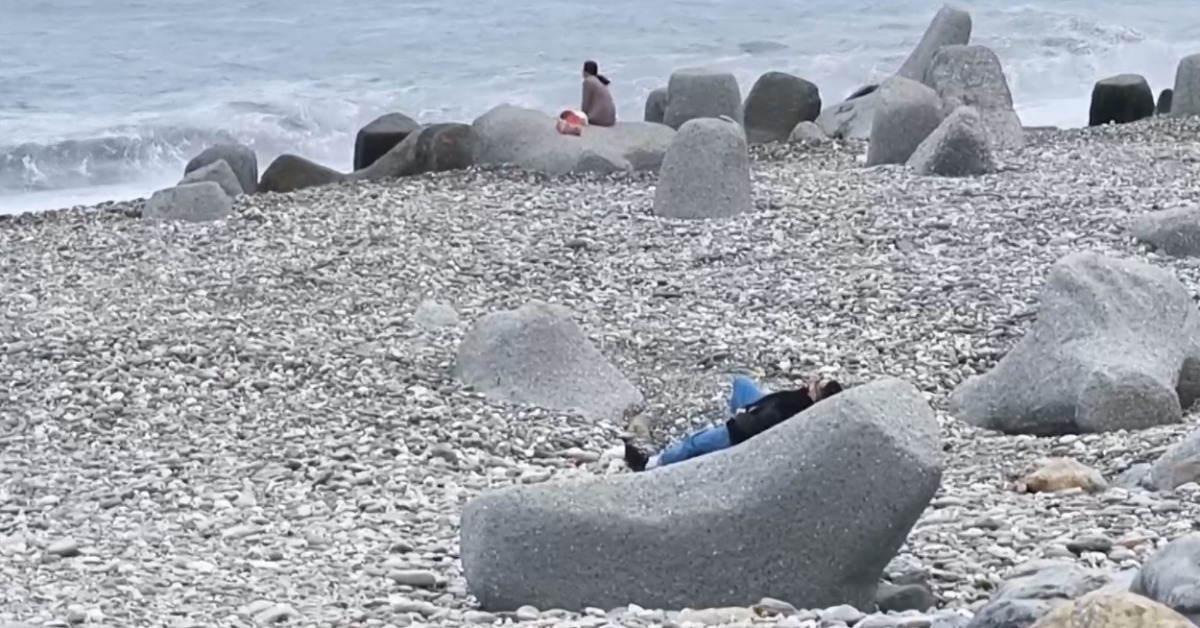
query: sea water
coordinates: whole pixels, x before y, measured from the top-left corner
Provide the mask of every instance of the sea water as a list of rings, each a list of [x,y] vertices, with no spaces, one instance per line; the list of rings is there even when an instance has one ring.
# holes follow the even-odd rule
[[[425,122],[469,121],[492,106],[505,102],[552,111],[579,105],[581,62],[593,58],[610,80],[622,119],[641,119],[646,93],[664,84],[673,68],[702,65],[733,71],[746,94],[758,75],[771,69],[793,73],[817,83],[826,104],[838,102],[856,88],[896,71],[942,3],[936,0],[559,0],[477,0],[467,3],[413,0],[0,0],[0,214],[142,197],[177,181],[187,160],[212,142],[235,139],[255,147],[263,169],[275,156],[288,151],[344,171],[350,168],[356,130],[384,112],[399,111]],[[1200,10],[1193,1],[1044,0],[1024,3],[981,0],[959,3],[973,15],[973,42],[992,46],[1001,60],[1025,125],[1083,126],[1092,84],[1102,77],[1128,71],[1145,75],[1155,92],[1172,85],[1179,58],[1200,51]]]

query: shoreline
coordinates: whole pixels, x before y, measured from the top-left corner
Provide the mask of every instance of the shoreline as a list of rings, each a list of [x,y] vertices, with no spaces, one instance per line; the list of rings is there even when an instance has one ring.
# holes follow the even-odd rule
[[[101,211],[109,208],[123,211],[126,206],[141,207],[149,198],[151,194],[147,194],[121,200],[108,199],[94,203],[76,204],[69,206],[4,213],[0,213],[0,221],[10,220],[14,218],[45,214],[57,214],[75,212]],[[1024,128],[1029,137],[1054,137],[1073,138],[1076,134],[1088,132],[1091,127],[1066,127],[1029,125]],[[759,159],[763,156],[781,152],[796,152],[801,150],[787,142],[773,142],[775,143],[751,145],[750,150],[752,159]],[[841,142],[850,150],[858,150],[865,156],[867,142],[863,140],[845,140]],[[515,167],[503,165],[499,166],[472,166],[471,172],[482,172],[511,170]],[[356,181],[346,181],[333,186],[355,185]],[[559,177],[567,180],[580,175],[576,174],[570,174]],[[455,171],[434,174],[436,175],[454,175]],[[430,175],[416,175],[408,178],[419,179]],[[532,176],[547,176],[530,171]],[[280,194],[274,192],[268,193],[261,193],[256,194]],[[170,187],[172,181],[164,186]],[[641,172],[633,176],[641,176]]]
[[[19,199],[35,196],[61,194],[65,196],[86,197],[94,196],[89,190],[109,187],[132,188],[137,186],[136,182],[131,181],[87,188],[68,188],[57,190],[43,190],[23,192],[0,197],[0,217],[24,213],[68,210],[78,208],[96,207],[116,203],[125,203],[147,199],[156,190],[171,186],[177,181],[172,174],[164,173],[154,179],[158,183],[147,183],[145,191],[123,193],[119,197],[66,205],[61,205],[16,211],[9,211],[5,205],[7,199]],[[1080,106],[1080,111],[1076,118],[1079,126],[1068,126],[1062,123],[1048,124],[1027,124],[1026,129],[1043,129],[1052,127],[1061,130],[1075,130],[1086,129],[1086,98],[1081,98],[1071,103]],[[354,146],[352,141],[344,147],[344,162],[330,162],[330,168],[343,169],[351,164]],[[1046,107],[1049,103],[1025,107],[1017,106],[1016,111],[1024,119],[1023,112]],[[263,166],[280,155],[265,154],[261,156]],[[180,160],[177,170],[181,173],[186,162]],[[635,114],[629,120],[640,119]],[[1056,116],[1053,121],[1058,121],[1061,116]]]

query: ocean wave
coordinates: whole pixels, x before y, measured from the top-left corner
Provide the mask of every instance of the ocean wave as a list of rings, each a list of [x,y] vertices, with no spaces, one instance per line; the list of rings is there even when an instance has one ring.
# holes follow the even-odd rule
[[[140,129],[130,134],[112,135],[78,140],[70,139],[48,144],[28,143],[0,148],[0,191],[37,191],[114,184],[145,175],[147,170],[157,170],[165,166],[186,162],[190,153],[198,152],[211,143],[236,140],[232,135],[219,131],[189,128]]]
[[[150,177],[161,178],[163,172],[180,172],[188,160],[211,144],[236,141],[252,147],[264,163],[285,152],[296,152],[341,168],[352,158],[345,146],[376,107],[347,100],[334,90],[299,89],[293,85],[269,99],[232,93],[228,99],[148,116],[144,114],[130,115],[128,120],[82,120],[69,133],[49,134],[47,140],[0,144],[0,195],[117,184]],[[46,130],[62,128],[64,122],[59,116],[40,121]],[[36,117],[26,119],[23,135],[38,135]]]

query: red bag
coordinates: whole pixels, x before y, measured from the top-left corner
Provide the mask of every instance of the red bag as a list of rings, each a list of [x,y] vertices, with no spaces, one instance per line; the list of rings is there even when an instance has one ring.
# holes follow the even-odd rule
[[[558,133],[568,135],[581,136],[582,132],[582,128],[578,124],[573,124],[563,119],[557,121],[556,127],[557,126]]]
[[[556,125],[558,132],[562,134],[581,136],[582,132],[582,127],[587,124],[586,117],[579,113],[571,110],[565,110],[560,115]]]

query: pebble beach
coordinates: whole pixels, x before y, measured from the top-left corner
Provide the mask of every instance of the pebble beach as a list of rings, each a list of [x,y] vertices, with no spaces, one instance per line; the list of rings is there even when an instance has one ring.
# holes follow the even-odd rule
[[[1136,569],[1149,554],[1200,521],[1200,487],[1155,493],[1116,485],[1100,493],[1019,494],[1013,483],[1045,456],[1070,456],[1114,480],[1132,464],[1151,462],[1200,423],[1190,412],[1183,424],[1138,431],[1042,438],[1000,435],[966,425],[946,413],[946,397],[962,380],[990,369],[1031,326],[1047,269],[1066,254],[1089,250],[1169,268],[1194,293],[1200,288],[1200,259],[1165,257],[1135,242],[1125,224],[1146,211],[1194,205],[1200,197],[1200,119],[1192,116],[1082,129],[1029,131],[1025,148],[997,151],[1000,172],[972,178],[919,177],[903,166],[864,167],[865,141],[847,140],[751,147],[755,211],[722,220],[686,221],[653,216],[655,174],[543,176],[510,168],[487,168],[239,197],[229,220],[201,223],[141,221],[142,200],[0,218],[0,626],[334,627],[515,624],[532,626],[781,625],[951,626],[972,616],[1018,564],[1053,557],[1113,572]],[[495,614],[475,609],[458,560],[458,517],[466,499],[502,486],[625,471],[618,448],[625,425],[491,401],[456,382],[450,371],[457,344],[473,319],[535,299],[566,305],[597,346],[641,391],[659,443],[718,420],[730,376],[745,372],[776,388],[818,371],[852,385],[892,375],[917,385],[938,413],[947,458],[941,488],[887,573],[921,572],[938,599],[939,611],[868,619],[803,608],[785,617],[730,613],[679,618],[678,609],[592,609],[584,613],[532,608]]]

